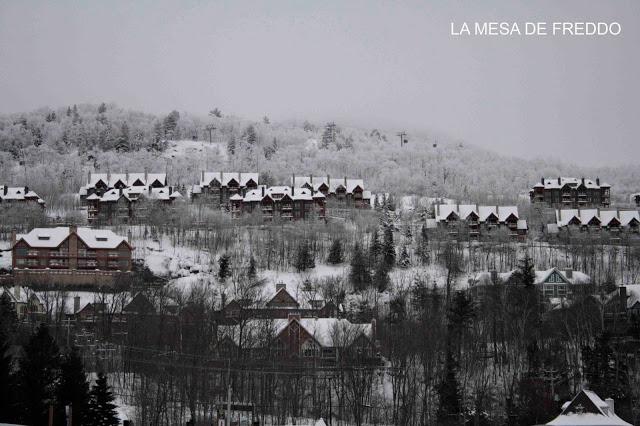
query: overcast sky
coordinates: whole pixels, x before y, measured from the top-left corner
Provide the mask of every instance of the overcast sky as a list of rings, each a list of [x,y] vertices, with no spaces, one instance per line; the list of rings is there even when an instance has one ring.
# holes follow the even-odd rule
[[[561,156],[594,165],[636,162],[639,155],[640,103],[640,0],[562,1],[374,1],[185,1],[177,2],[151,1],[0,1],[0,112],[14,112],[76,103],[105,101],[160,114],[174,109],[202,114],[215,107],[245,118],[299,119],[324,120],[409,131],[430,130],[445,133],[476,145],[519,156]],[[450,22],[496,21],[616,21],[622,24],[622,36],[570,38],[566,37],[451,37]]]

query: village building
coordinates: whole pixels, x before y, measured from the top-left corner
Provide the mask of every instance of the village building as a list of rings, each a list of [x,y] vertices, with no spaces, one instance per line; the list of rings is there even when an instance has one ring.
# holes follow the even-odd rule
[[[11,287],[4,287],[0,296],[1,297],[7,297],[9,301],[15,310],[19,320],[32,315],[43,315],[45,311],[44,305],[36,293],[30,289],[25,287],[24,288],[19,285],[15,285]]]
[[[520,219],[517,206],[486,206],[474,204],[436,204],[435,209],[435,218],[427,221],[427,229],[436,227],[444,230],[453,237],[457,237],[463,234],[471,238],[477,238],[483,235],[488,235],[493,231],[504,228],[512,238],[525,239],[528,231],[527,220]]]
[[[564,306],[576,296],[592,294],[594,289],[589,275],[568,268],[563,270],[554,267],[546,270],[536,270],[534,284],[539,293],[540,299],[550,307]],[[478,300],[483,300],[493,291],[505,289],[510,285],[522,285],[518,280],[517,270],[500,273],[493,271],[489,271],[470,274],[465,277],[461,277],[461,285],[466,285],[470,294]]]
[[[583,389],[570,401],[563,404],[561,414],[551,421],[545,424],[551,426],[601,426],[605,425],[618,426],[631,426],[631,424],[621,419],[615,412],[615,404],[613,398],[608,398],[603,401],[596,393],[590,390]]]
[[[640,215],[637,210],[603,209],[561,209],[555,211],[556,222],[553,224],[558,231],[594,232],[597,233],[604,230],[614,234],[623,232],[638,233],[640,226]]]
[[[125,237],[119,236],[109,230],[100,230],[70,226],[71,227],[35,228],[26,234],[18,235],[12,232],[12,264],[14,278],[19,281],[48,284],[112,284],[117,276],[132,270],[132,247]]]
[[[299,176],[293,175],[291,179],[291,185],[295,188],[305,188],[314,193],[319,192],[325,196],[328,203],[336,203],[343,206],[366,209],[371,208],[371,202],[372,196],[371,192],[365,190],[363,179],[349,178],[332,178],[329,176]]]
[[[346,319],[330,318],[304,318],[292,313],[285,319],[253,319],[242,324],[222,326],[218,326],[218,342],[216,346],[219,356],[229,358],[261,359],[268,358],[278,362],[294,362],[313,363],[317,365],[333,365],[340,359],[357,363],[371,363],[377,361],[377,353],[375,339],[375,320],[370,324],[354,324]]]
[[[165,173],[150,173],[146,172],[140,173],[90,173],[88,174],[87,183],[79,189],[79,196],[82,204],[84,204],[89,196],[95,194],[100,197],[108,191],[114,189],[121,189],[137,187],[163,188],[167,186],[167,178]]]
[[[44,208],[45,204],[44,200],[39,197],[35,192],[26,187],[10,187],[6,185],[0,185],[0,207],[6,205],[35,205]]]
[[[89,223],[111,224],[120,223],[135,223],[147,220],[153,207],[159,207],[165,211],[170,211],[175,208],[175,203],[184,200],[182,194],[171,186],[156,187],[148,186],[134,186],[130,187],[110,189],[100,195],[96,192],[86,197],[85,202],[87,206],[87,218]]]
[[[277,186],[267,187],[262,185],[257,188],[247,191],[245,195],[235,194],[230,199],[232,217],[237,218],[247,214],[258,214],[264,221],[270,221],[275,219],[292,220],[300,220],[309,219],[326,220],[326,196],[320,192],[312,193],[310,189],[284,186]]]
[[[247,192],[257,188],[259,184],[259,174],[255,172],[208,172],[202,171],[201,174],[200,182],[192,187],[191,196],[192,201],[197,201],[202,202],[217,208],[222,208],[229,209],[231,196],[239,195],[244,197]]]
[[[603,182],[598,178],[594,180],[582,178],[563,177],[553,178],[546,178],[542,177],[540,182],[533,186],[529,193],[531,203],[536,204],[545,205],[551,207],[577,208],[592,207],[608,207],[610,204],[610,194],[611,186]]]

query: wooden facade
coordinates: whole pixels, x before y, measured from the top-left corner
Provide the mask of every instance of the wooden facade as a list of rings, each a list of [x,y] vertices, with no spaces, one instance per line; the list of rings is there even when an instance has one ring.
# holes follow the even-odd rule
[[[594,207],[608,207],[610,204],[610,195],[611,186],[605,183],[601,183],[599,177],[594,180],[582,178],[582,179],[561,177],[555,178],[542,178],[529,192],[530,199],[531,203],[545,205],[551,207],[577,208]]]

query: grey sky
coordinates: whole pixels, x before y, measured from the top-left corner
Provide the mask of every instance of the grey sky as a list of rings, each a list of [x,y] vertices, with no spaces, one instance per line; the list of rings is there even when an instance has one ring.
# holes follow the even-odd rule
[[[123,106],[164,113],[174,109],[204,114],[215,105],[228,113],[253,118],[331,120],[375,127],[439,131],[486,148],[520,156],[559,156],[591,164],[634,162],[640,152],[639,135],[640,63],[640,2],[635,0],[573,1],[493,1],[471,2],[433,1],[215,1],[161,2],[8,1],[0,0],[0,112],[13,112],[72,103],[111,101]],[[451,37],[449,22],[497,21],[619,21],[624,31],[619,37],[588,38]]]

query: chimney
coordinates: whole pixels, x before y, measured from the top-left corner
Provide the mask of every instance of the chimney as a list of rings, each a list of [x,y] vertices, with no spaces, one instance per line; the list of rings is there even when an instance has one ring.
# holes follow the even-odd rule
[[[544,184],[544,177],[541,177],[541,184],[545,185]]]
[[[606,397],[605,402],[608,406],[608,411],[609,411],[608,415],[610,416],[615,414],[615,404],[613,399],[611,398],[607,398]]]
[[[17,235],[15,230],[14,228],[11,232],[11,246],[13,247],[16,243],[17,239]]]
[[[573,270],[571,268],[567,268],[566,270],[565,268],[565,275],[567,279],[572,280],[573,278]]]
[[[583,176],[581,179],[581,183],[584,187],[585,179]]]
[[[21,289],[20,285],[15,285],[14,288],[14,297],[19,300],[20,299]]]
[[[9,186],[5,185],[3,187],[3,195],[5,195],[6,196],[8,191],[8,187]]]
[[[344,186],[346,190],[347,187],[347,178],[345,175],[344,180]]]
[[[91,181],[91,173],[92,172],[88,171],[87,178],[87,183],[88,185]]]
[[[169,195],[171,195],[173,191],[173,187],[171,186],[168,187],[169,191]]]
[[[280,291],[281,289],[285,289],[286,291],[286,284],[281,282],[280,283],[276,283],[276,292]]]
[[[374,318],[372,318],[371,323],[371,341],[375,341],[376,340],[377,330],[377,326],[376,319]]]
[[[261,192],[263,198],[265,195],[265,185],[262,185],[261,188]]]
[[[201,183],[204,184],[204,178],[205,172],[203,169],[201,172]]]
[[[498,275],[496,270],[495,269],[490,271],[491,279],[492,283],[495,284],[498,282]]]
[[[219,172],[219,182],[222,187],[223,184],[222,177],[223,173],[221,172]]]
[[[26,195],[29,191],[29,187],[27,186],[25,186],[24,189],[24,193],[25,197]]]
[[[628,296],[627,295],[626,286],[620,286],[619,289],[619,306],[620,312],[626,312],[627,306],[627,300]]]
[[[300,321],[301,317],[300,313],[289,313],[288,316],[288,320],[290,323],[293,319],[294,320]]]
[[[74,299],[74,305],[73,312],[74,314],[79,312],[80,308],[80,298],[79,296],[75,296]]]
[[[119,191],[119,195],[122,196],[123,194],[123,189],[122,187],[117,191]]]
[[[148,172],[146,168],[145,167],[144,177],[145,185],[146,185],[150,184],[148,182]]]
[[[596,179],[596,185],[600,186],[598,185],[600,185],[600,180],[598,176]]]
[[[75,225],[71,225],[70,224],[69,229],[70,234],[73,233],[77,233],[77,226]]]
[[[125,184],[129,186],[131,186],[131,183],[129,181],[129,173],[127,170],[125,173]]]
[[[558,180],[558,185],[561,185],[561,177],[558,177],[557,182]]]
[[[131,229],[128,229],[127,234],[127,241],[130,245],[132,241],[132,234]]]

